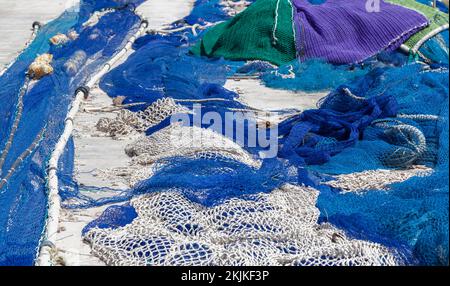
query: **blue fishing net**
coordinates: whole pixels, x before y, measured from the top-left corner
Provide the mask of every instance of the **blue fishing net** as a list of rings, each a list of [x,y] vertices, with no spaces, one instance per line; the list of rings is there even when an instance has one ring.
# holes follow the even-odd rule
[[[408,55],[398,52],[382,52],[376,56],[365,61],[359,64],[345,65],[334,65],[321,60],[314,59],[305,62],[295,61],[287,65],[278,68],[274,70],[263,71],[260,76],[261,79],[265,85],[272,88],[311,92],[332,90],[343,84],[364,76],[375,68],[383,66],[400,66],[404,64],[408,61]]]
[[[95,228],[105,229],[110,228],[114,229],[120,227],[125,226],[133,221],[138,215],[133,207],[126,205],[124,206],[112,206],[108,208],[104,212],[101,217],[90,223],[83,228],[83,234],[87,233],[90,229]]]
[[[138,184],[133,191],[133,195],[136,195],[160,191],[177,190],[184,194],[187,198],[194,202],[210,207],[219,204],[225,200],[230,199],[235,197],[246,196],[262,192],[267,193],[283,185],[283,184],[297,181],[296,172],[291,170],[280,161],[275,159],[265,161],[260,169],[255,169],[240,162],[228,159],[199,159],[173,158],[170,162],[157,171],[157,173],[149,179]]]
[[[442,32],[436,36],[425,42],[423,46],[419,50],[425,57],[431,61],[433,65],[443,66],[448,68],[449,56],[449,31],[447,30]]]
[[[158,99],[169,96],[188,108],[194,103],[184,100],[218,98],[223,100],[202,103],[202,112],[215,111],[221,115],[234,108],[249,108],[236,100],[239,96],[223,87],[228,75],[236,74],[258,74],[271,87],[305,91],[334,90],[320,102],[320,107],[290,118],[278,125],[281,136],[279,158],[262,160],[262,168],[255,168],[233,160],[224,158],[207,159],[167,158],[157,164],[156,174],[129,190],[104,190],[116,195],[99,199],[89,196],[89,192],[102,190],[77,185],[73,180],[73,140],[69,143],[59,165],[60,195],[66,208],[83,208],[127,201],[138,195],[155,192],[178,191],[192,201],[210,207],[234,197],[251,199],[251,194],[268,193],[286,183],[295,183],[315,187],[321,191],[318,204],[323,219],[346,231],[352,237],[373,241],[397,248],[405,248],[412,253],[410,264],[448,264],[448,55],[442,47],[448,44],[448,35],[428,41],[421,51],[434,62],[430,65],[408,64],[414,60],[398,52],[381,54],[359,65],[335,66],[319,61],[292,64],[278,69],[264,62],[234,63],[220,59],[197,58],[188,54],[189,47],[203,35],[196,36],[188,30],[165,36],[151,34],[138,39],[133,47],[136,51],[126,61],[103,78],[100,85],[111,97],[126,96],[125,103],[144,102],[142,106],[132,107],[132,111],[142,110]],[[112,7],[124,1],[85,1],[79,15],[67,15],[45,27],[33,45],[0,80],[7,88],[0,92],[0,98],[14,98],[23,82],[19,79],[36,55],[50,50],[55,56],[55,74],[36,84],[26,96],[26,115],[4,169],[27,147],[42,127],[46,126],[46,137],[0,193],[0,206],[8,211],[0,219],[2,227],[13,220],[12,228],[1,227],[0,235],[0,264],[31,264],[42,232],[46,211],[45,180],[46,161],[62,129],[65,112],[54,113],[54,110],[67,110],[74,90],[123,44],[126,35],[136,27],[138,20],[129,10],[123,9],[104,16],[96,26],[82,30],[81,25],[92,10]],[[320,184],[336,175],[383,168],[407,168],[415,163],[433,167],[435,173],[425,178],[416,177],[405,182],[392,185],[389,191],[368,190],[363,194],[344,194],[339,190]],[[198,0],[191,15],[171,27],[179,27],[185,22],[190,24],[220,21],[229,18],[221,9],[218,1]],[[110,207],[102,217],[87,226],[83,232],[95,227],[113,229],[129,224],[137,215],[132,207],[126,205]],[[47,47],[48,38],[56,32],[66,32],[71,26],[81,33],[78,40],[60,48]],[[8,120],[0,126],[1,146],[13,120],[14,106],[0,106],[0,115]],[[79,59],[79,49],[85,53],[79,63],[80,70],[73,73],[63,66],[70,59]],[[157,132],[171,123],[167,120],[147,131],[148,135]],[[121,21],[120,28],[110,24]],[[202,124],[198,127],[208,128],[211,124]],[[262,149],[256,148],[252,153],[256,154]],[[399,151],[406,156],[395,156]],[[295,78],[284,77],[293,73]],[[92,34],[96,39],[92,45]]]
[[[420,58],[414,59],[407,54],[397,51],[393,52],[383,52],[359,64],[347,65],[333,65],[320,60],[311,60],[304,62],[294,61],[287,65],[282,66],[276,69],[263,70],[259,72],[262,82],[267,86],[272,88],[299,91],[314,92],[326,90],[332,90],[346,83],[363,77],[373,70],[378,68],[395,66],[399,67]],[[448,30],[433,38],[428,41],[421,47],[420,52],[430,61],[432,66],[437,67],[448,67],[449,54],[448,53]]]
[[[239,95],[223,87],[229,75],[233,74],[243,67],[244,63],[227,61],[223,59],[212,59],[196,57],[189,54],[190,47],[202,35],[196,36],[189,30],[169,34],[167,36],[152,34],[146,35],[137,40],[133,47],[136,51],[125,62],[106,75],[100,82],[100,86],[110,97],[125,96],[124,103],[144,103],[129,109],[135,111],[143,110],[159,99],[169,97],[175,99],[176,103],[192,109],[197,100],[202,100],[201,109],[196,114],[200,117],[213,110],[224,118],[225,113],[233,109],[248,109],[248,107],[236,100]],[[208,2],[200,1],[196,5],[192,14],[185,19],[189,19],[198,11],[220,11],[221,17],[229,17],[212,1]],[[150,135],[170,125],[171,117],[147,130],[146,134]],[[235,129],[248,130],[247,125],[256,123],[251,119],[241,123],[235,121],[235,125],[242,124]],[[215,122],[207,123],[201,122],[198,127],[208,128]],[[189,125],[193,126],[195,122],[193,115],[189,114]],[[231,139],[235,139],[237,135],[234,131],[233,134],[227,134]],[[255,148],[248,150],[254,153],[259,152],[261,148]],[[225,122],[222,122],[221,130],[225,136]],[[201,24],[202,19],[196,19],[195,24]],[[176,27],[180,24],[176,23],[171,27]],[[248,138],[248,133],[243,136]]]
[[[324,165],[311,167],[312,171],[329,174],[342,174],[381,168],[406,168],[419,164],[432,167],[434,171],[431,176],[413,178],[403,183],[397,183],[391,186],[390,191],[374,191],[363,194],[343,194],[336,190],[321,186],[321,194],[318,205],[322,212],[323,218],[351,232],[357,237],[387,243],[396,241],[407,245],[413,249],[413,253],[419,264],[432,265],[444,265],[448,264],[448,89],[448,70],[426,71],[419,65],[408,65],[401,68],[384,70],[376,75],[371,73],[372,79],[367,78],[355,84],[354,89],[369,97],[385,91],[395,98],[398,103],[398,117],[373,125],[366,129],[361,141],[337,155]],[[425,146],[420,146],[420,141],[417,134],[425,138]]]
[[[128,9],[117,10],[107,14],[94,26],[81,27],[93,11],[88,2],[81,2],[81,12],[67,12],[54,21],[44,26],[31,46],[20,56],[18,60],[0,79],[0,84],[4,87],[0,92],[0,98],[3,103],[0,108],[0,115],[3,119],[0,129],[0,144],[2,151],[14,122],[18,90],[25,81],[25,73],[29,65],[38,54],[50,53],[54,56],[53,63],[54,73],[32,84],[24,96],[23,114],[11,147],[0,174],[3,179],[19,156],[29,147],[42,131],[43,136],[40,142],[20,164],[11,177],[0,191],[0,206],[2,210],[0,217],[0,265],[31,265],[34,261],[44,228],[47,207],[46,178],[47,161],[64,127],[64,119],[76,88],[81,85],[107,61],[127,40],[127,35],[137,29],[140,19]],[[71,29],[79,33],[79,38],[61,46],[48,46],[49,38],[58,33],[67,33]],[[120,26],[109,25],[112,22],[121,22]],[[72,68],[68,69],[68,62],[73,62]]]
[[[149,34],[138,39],[133,46],[135,52],[122,64],[106,75],[100,82],[100,87],[112,97],[121,96],[126,96],[124,103],[144,102],[148,104],[130,110],[144,109],[150,104],[163,97],[171,97],[175,99],[188,100],[215,98],[230,99],[229,105],[235,105],[231,99],[237,98],[238,95],[223,88],[228,75],[232,74],[244,63],[237,63],[220,59],[199,58],[189,54],[189,49],[201,36],[203,32],[195,36],[190,29],[165,35]],[[229,18],[221,8],[218,0],[211,1],[199,0],[195,4],[192,13],[183,20],[172,24],[170,29],[180,27],[183,23],[196,24],[204,24],[204,21],[214,22]],[[192,102],[180,101],[180,104],[192,107]]]
[[[335,155],[347,148],[352,146],[359,140],[364,129],[377,119],[396,116],[397,111],[397,103],[392,97],[385,95],[376,96],[368,99],[364,99],[357,97],[352,94],[346,94],[344,87],[335,93],[331,94],[322,104],[321,108],[314,110],[308,110],[279,124],[279,134],[281,135],[279,157],[288,159],[294,164],[301,166],[323,164],[330,160],[331,156]]]
[[[281,161],[276,159],[265,161],[262,166],[258,169],[225,157],[192,159],[192,158],[175,157],[162,160],[155,169],[155,173],[152,177],[137,184],[133,189],[120,191],[115,196],[98,199],[94,199],[88,196],[78,196],[76,204],[72,203],[69,207],[83,208],[127,201],[135,196],[155,192],[176,191],[181,193],[193,202],[209,207],[215,206],[228,199],[236,197],[245,197],[250,198],[252,194],[267,193],[287,183],[297,182],[300,175],[295,168],[291,168]]]
[[[223,10],[220,4],[221,0],[196,0],[194,6],[194,7],[189,16],[184,19],[185,22],[192,25],[197,23],[202,24],[208,23],[213,23],[227,20],[229,18]],[[256,0],[251,0],[247,2],[253,2]]]
[[[231,70],[235,70],[238,65],[234,64],[231,68],[224,59],[214,60],[195,57],[188,54],[189,48],[185,37],[178,35],[163,36],[157,35],[147,35],[138,40],[134,47],[136,51],[127,61],[109,73],[101,81],[100,86],[110,97],[125,96],[124,103],[144,103],[129,109],[133,111],[143,110],[159,99],[169,97],[175,99],[175,102],[190,109],[194,107],[198,100],[206,100],[201,102],[201,109],[196,113],[200,117],[211,111],[218,112],[224,119],[224,114],[232,109],[246,109],[245,105],[237,101],[238,94],[228,90],[223,87]],[[146,134],[150,135],[170,125],[171,117],[147,130]],[[205,123],[201,122],[198,127],[208,128],[215,122]],[[194,126],[193,114],[189,114],[190,121],[186,125]],[[225,133],[225,122],[222,122],[222,129]],[[232,138],[237,137],[234,131]],[[240,130],[247,130],[243,126]],[[244,125],[249,124],[247,120]]]
[[[425,115],[438,116],[443,105],[447,99],[448,88],[447,71],[438,71],[430,72],[424,71],[420,65],[408,65],[402,68],[379,70],[375,71],[355,84],[352,88],[367,96],[375,96],[381,93],[386,93],[392,95],[398,103],[398,114],[415,115]],[[391,135],[389,131],[396,125],[407,125],[417,128],[427,139],[428,144],[436,148],[436,120],[422,120],[418,117],[418,122],[412,119],[404,118],[396,118],[389,127],[375,125],[368,128],[364,134],[361,141],[357,142],[356,146],[348,149],[336,156],[338,160],[315,168],[324,173],[348,173],[356,171],[375,169],[382,167],[389,167],[389,164],[385,165],[378,159],[387,157],[383,153],[389,153],[392,144],[405,145],[404,141]],[[355,152],[366,159],[360,161],[354,160]],[[431,151],[422,153],[430,156]],[[332,100],[334,95],[324,100]],[[409,75],[416,74],[415,78]],[[416,149],[409,146],[411,150]],[[347,165],[352,161],[352,165]]]
[[[167,36],[147,35],[135,43],[136,54],[104,78],[100,86],[111,96],[127,95],[127,102],[145,102],[149,104],[164,96],[179,99],[207,99],[211,87],[215,96],[227,99],[223,104],[208,104],[205,110],[223,113],[231,108],[247,108],[236,103],[237,95],[223,89],[226,76],[232,74],[257,74],[270,87],[304,91],[333,90],[328,96],[320,101],[318,109],[308,111],[290,118],[279,125],[280,140],[279,159],[263,160],[263,168],[255,169],[233,160],[167,158],[153,176],[130,190],[120,191],[113,197],[95,200],[87,196],[79,196],[78,207],[85,207],[124,201],[141,194],[165,191],[179,191],[191,201],[207,206],[214,206],[229,198],[241,197],[260,192],[269,192],[285,183],[295,183],[315,187],[321,191],[318,204],[323,220],[338,226],[353,237],[381,243],[388,246],[407,250],[410,264],[448,264],[448,47],[448,35],[444,33],[426,43],[420,51],[431,61],[427,65],[416,63],[414,59],[400,52],[382,53],[360,64],[335,66],[316,60],[304,63],[294,62],[278,69],[264,62],[232,64],[226,61],[194,58],[187,54],[188,47],[199,38],[187,31]],[[435,173],[427,177],[415,177],[405,182],[392,185],[390,191],[370,190],[362,194],[345,193],[322,184],[334,175],[381,169],[402,169],[421,164],[433,168]],[[215,1],[197,1],[192,14],[184,20],[190,24],[226,19]],[[114,228],[122,224],[121,217],[132,217],[133,209],[127,206],[120,208],[114,207],[84,230],[88,231],[93,226]],[[169,125],[168,120],[146,132],[152,134]],[[180,103],[190,107],[191,103]]]
[[[212,97],[231,98],[238,96],[226,90],[218,90],[225,84],[227,71],[224,60],[207,60],[187,55],[188,49],[183,46],[183,38],[179,36],[167,36],[149,35],[140,39],[134,47],[136,51],[126,62],[106,75],[100,83],[100,87],[112,97],[126,95],[125,103],[144,102],[150,104],[164,97],[171,97],[175,99],[196,99]],[[215,86],[217,92],[210,92]]]
[[[146,1],[144,0],[83,0],[82,10],[83,9],[88,9],[91,11],[98,11],[104,9],[120,8],[124,8],[128,6],[135,7],[136,7]]]

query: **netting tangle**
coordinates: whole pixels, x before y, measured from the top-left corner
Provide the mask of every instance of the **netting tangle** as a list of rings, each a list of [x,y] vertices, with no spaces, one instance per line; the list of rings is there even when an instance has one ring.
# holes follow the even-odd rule
[[[166,128],[148,137],[139,138],[134,142],[125,148],[125,152],[128,156],[133,157],[133,162],[143,165],[149,165],[157,162],[162,159],[179,156],[184,157],[201,157],[208,158],[221,157],[235,160],[256,168],[261,165],[259,161],[233,141],[210,130],[196,127],[184,127],[175,125],[169,128]]]
[[[138,183],[150,177],[154,172],[152,165],[156,163],[161,163],[164,159],[176,157],[183,157],[195,159],[219,159],[221,158],[240,162],[256,169],[261,166],[261,161],[257,159],[231,140],[213,131],[196,127],[185,127],[177,125],[173,125],[149,136],[140,136],[132,143],[126,146],[125,152],[132,160],[129,166],[104,170],[101,171],[102,175],[108,177],[115,176],[119,176],[124,179],[126,184],[133,188]]]
[[[398,265],[402,263],[402,257],[396,252],[379,244],[351,239],[330,224],[317,224],[319,212],[315,206],[318,192],[313,189],[285,185],[269,194],[259,194],[251,196],[250,200],[236,198],[228,200],[211,208],[206,208],[189,200],[178,192],[170,191],[137,197],[131,203],[131,207],[115,207],[106,211],[102,217],[87,226],[85,239],[91,244],[93,252],[110,265],[137,265],[141,266],[176,265],[222,265],[231,266],[280,265],[308,266],[313,265],[331,266]],[[127,217],[128,223],[123,221]]]
[[[366,78],[358,82],[367,97],[378,94],[388,87],[387,93],[395,97],[399,107],[397,117],[373,122],[365,131],[361,141],[334,157],[327,164],[311,167],[315,171],[328,174],[347,174],[372,170],[382,176],[379,170],[388,167],[409,170],[420,164],[434,170],[429,174],[414,177],[404,182],[391,184],[388,192],[369,192],[362,195],[336,193],[334,189],[324,189],[319,200],[319,208],[327,213],[327,220],[371,239],[398,241],[408,244],[421,264],[448,264],[448,90],[448,70],[427,70],[418,65],[408,65],[398,69],[390,69],[380,72],[378,76],[371,74],[372,80]],[[358,184],[353,184],[350,189],[358,188]]]
[[[171,25],[174,32],[152,32],[136,41],[134,54],[103,78],[100,87],[112,96],[134,106],[120,112],[117,118],[101,119],[96,127],[106,135],[118,138],[139,135],[124,151],[132,160],[124,169],[105,170],[108,175],[123,174],[131,188],[127,190],[107,190],[115,196],[94,197],[74,186],[60,191],[66,208],[84,208],[118,202],[84,230],[84,238],[91,243],[94,254],[111,265],[280,265],[433,265],[448,264],[448,36],[442,34],[426,42],[420,58],[394,51],[380,53],[358,64],[336,65],[317,59],[305,62],[294,61],[278,68],[264,61],[238,62],[190,55],[189,50],[204,37],[216,22],[229,19],[230,10],[221,9],[225,2],[199,0],[188,17]],[[223,87],[227,76],[259,75],[269,86],[304,91],[330,90],[329,95],[319,101],[318,108],[290,116],[276,126],[280,136],[277,158],[264,158],[256,151],[234,143],[236,133],[226,139],[221,132],[207,131],[208,125],[177,125],[170,121],[172,114],[192,115],[193,105],[201,101],[205,113],[213,110],[222,116],[228,111],[252,109],[240,102],[239,95]],[[194,139],[204,136],[210,138],[197,144]]]
[[[281,137],[279,155],[280,157],[289,159],[293,164],[302,165],[313,165],[322,164],[330,160],[330,157],[355,144],[359,139],[362,131],[372,123],[375,119],[390,117],[395,117],[397,112],[397,103],[392,97],[385,95],[378,96],[367,99],[353,95],[348,88],[343,88],[335,94],[332,94],[322,102],[321,108],[314,110],[308,110],[279,124],[279,133]]]
[[[260,78],[265,85],[272,88],[299,91],[313,92],[322,91],[331,91],[344,84],[366,75],[374,69],[382,67],[394,66],[398,67],[408,63],[409,59],[408,55],[397,51],[393,52],[382,52],[360,63],[348,65],[334,65],[320,59],[313,59],[302,62],[294,61],[278,68],[262,70],[259,74]],[[433,49],[439,52],[440,49]]]
[[[31,45],[20,55],[18,59],[0,78],[2,88],[0,92],[2,124],[0,126],[0,143],[2,154],[0,201],[2,212],[0,216],[0,265],[32,265],[34,261],[45,224],[47,207],[46,180],[47,161],[63,129],[65,116],[76,88],[85,83],[127,40],[129,33],[138,28],[139,19],[129,8],[125,8],[116,1],[90,1],[82,1],[79,9],[71,9],[43,27]],[[46,53],[52,55],[52,74],[37,80],[37,77],[24,87],[26,93],[18,98],[19,90],[26,81],[25,74],[32,61],[39,55]],[[119,9],[110,9],[94,15],[98,8],[122,7]],[[57,35],[65,41],[49,40]],[[111,25],[110,22],[121,22],[120,26]]]
[[[206,34],[191,51],[197,55],[235,60],[264,60],[279,65],[285,65],[297,58],[301,60],[322,59],[333,64],[345,64],[358,63],[382,51],[392,51],[403,45],[417,52],[416,45],[419,45],[437,29],[448,30],[448,16],[444,13],[413,0],[407,0],[377,1],[377,13],[368,10],[367,1],[348,1],[334,0],[322,1],[300,0],[260,0],[235,17],[210,29]],[[389,23],[389,29],[386,29],[386,23]]]

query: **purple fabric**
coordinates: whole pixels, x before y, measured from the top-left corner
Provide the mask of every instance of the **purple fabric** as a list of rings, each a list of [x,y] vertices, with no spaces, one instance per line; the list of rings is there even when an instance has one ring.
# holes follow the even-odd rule
[[[294,18],[296,38],[296,44],[299,57],[303,60],[314,58],[322,58],[329,62],[337,64],[356,63],[364,60],[383,50],[393,50],[397,48],[406,40],[415,33],[429,24],[426,17],[415,11],[406,8],[381,1],[380,12],[367,12],[366,7],[367,0],[328,0],[324,3],[319,5],[312,4],[307,0],[292,0],[294,11]]]

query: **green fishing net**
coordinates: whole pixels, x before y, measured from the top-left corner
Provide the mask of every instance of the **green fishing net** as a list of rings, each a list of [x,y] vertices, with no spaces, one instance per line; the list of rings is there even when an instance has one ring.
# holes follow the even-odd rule
[[[389,3],[400,5],[407,8],[414,10],[422,14],[427,17],[429,21],[429,25],[411,37],[404,43],[408,48],[413,49],[420,41],[440,28],[446,26],[448,30],[449,19],[448,15],[430,6],[419,3],[414,0],[388,0],[385,2],[391,2]]]
[[[260,0],[253,4],[244,11],[228,21],[217,25],[207,32],[203,38],[191,51],[193,54],[211,57],[222,57],[232,60],[264,60],[272,63],[278,65],[286,64],[296,58],[296,51],[294,37],[292,16],[293,10],[289,0]]]

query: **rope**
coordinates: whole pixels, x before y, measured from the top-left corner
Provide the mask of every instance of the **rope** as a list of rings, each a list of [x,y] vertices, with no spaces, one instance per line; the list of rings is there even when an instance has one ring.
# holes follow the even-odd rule
[[[410,119],[416,121],[437,121],[439,120],[439,116],[432,115],[426,114],[400,114],[396,116],[399,118]]]
[[[138,103],[133,103],[115,106],[111,107],[95,108],[90,109],[88,108],[84,108],[83,111],[86,112],[110,112],[119,111],[123,109],[126,109],[131,107],[140,106],[148,104],[149,103],[143,102],[136,102]]]
[[[74,127],[73,120],[79,110],[82,101],[86,94],[84,89],[77,89],[76,95],[71,107],[66,117],[64,129],[63,133],[59,139],[52,154],[48,164],[48,174],[47,178],[48,192],[48,217],[46,222],[46,226],[42,241],[46,241],[55,244],[58,231],[61,203],[59,195],[58,176],[57,172],[59,159],[63,153],[68,141],[72,134]],[[109,60],[98,73],[91,78],[84,87],[90,89],[110,70],[112,66],[120,60],[128,51],[132,51],[132,46],[136,39],[143,34],[148,27],[149,23],[143,16],[136,13],[141,19],[140,29],[133,35],[129,39],[124,47]],[[40,252],[36,264],[42,266],[49,266],[53,265],[53,260],[55,253],[55,249],[49,247],[50,243],[44,244],[40,243]]]
[[[387,138],[393,136],[396,138],[402,137],[404,141],[396,144],[398,147],[386,154],[381,155],[379,158],[386,167],[397,168],[409,168],[427,151],[427,141],[423,132],[416,127],[406,124],[395,118],[386,118],[382,119],[376,120],[370,125],[385,129],[384,133]],[[416,120],[432,120],[435,118],[424,115],[403,115],[399,117]]]
[[[13,124],[6,144],[4,150],[1,154],[0,159],[0,176],[2,173],[2,169],[13,142],[16,133],[23,113],[23,98],[28,88],[31,79],[28,75],[25,79],[25,83],[24,84],[20,90],[17,105],[16,117]]]
[[[343,92],[348,96],[357,100],[364,101],[365,99],[364,97],[360,97],[355,95],[351,92],[349,88],[343,88]]]
[[[32,153],[39,144],[43,138],[43,136],[45,132],[45,127],[44,127],[35,138],[31,145],[17,158],[11,167],[7,174],[0,182],[0,190],[3,188],[14,173],[18,168],[23,161]]]
[[[203,26],[197,24],[190,26],[192,25],[187,25],[182,27],[169,30],[159,29],[161,30],[156,29],[152,29],[148,31],[147,30],[147,34],[153,34],[157,33],[162,34],[169,34],[184,31],[190,29],[195,37],[196,36],[198,35],[197,30],[203,30],[207,28],[215,25],[222,22],[218,22],[214,23],[209,23]]]
[[[449,25],[448,23],[446,24],[441,26],[431,31],[426,35],[411,49],[413,53],[417,53],[418,51],[425,42],[434,37],[440,33],[449,29]]]
[[[274,26],[272,35],[273,41],[273,45],[276,45],[278,41],[278,38],[276,36],[276,32],[278,25],[279,10],[280,0],[277,0],[276,8],[275,11]]]

